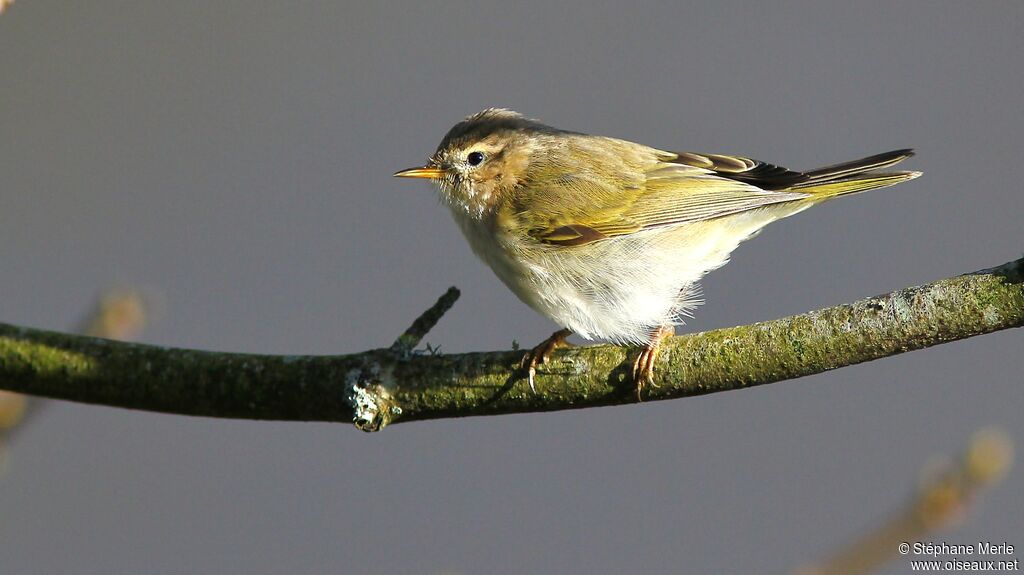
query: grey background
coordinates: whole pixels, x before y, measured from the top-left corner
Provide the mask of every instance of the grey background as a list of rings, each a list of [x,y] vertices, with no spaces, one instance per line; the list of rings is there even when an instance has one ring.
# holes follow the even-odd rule
[[[1001,263],[1021,256],[1024,6],[1019,2],[783,3],[646,4],[452,3],[444,5],[275,1],[79,2],[20,0],[0,17],[0,259],[3,271],[2,321],[55,329],[71,328],[101,288],[114,283],[151,286],[164,293],[166,312],[143,340],[164,345],[251,352],[329,354],[386,345],[449,285],[462,287],[463,298],[427,339],[448,353],[534,344],[557,327],[522,305],[473,256],[427,184],[391,179],[391,172],[423,161],[452,123],[486,106],[508,106],[561,127],[631,139],[666,148],[742,154],[802,169],[909,145],[920,152],[907,166],[926,172],[920,181],[827,205],[772,226],[705,281],[706,302],[689,329],[702,330],[783,316]],[[67,404],[46,409],[17,439],[0,485],[0,561],[2,573],[648,573],[782,572],[852,539],[902,504],[930,457],[960,450],[975,429],[995,422],[1022,441],[1021,332],[992,335],[765,388],[686,400],[575,412],[407,424],[368,436],[343,425],[217,421]],[[991,540],[1024,546],[1024,474],[1019,470],[981,502],[966,526],[935,538],[957,544]],[[900,559],[887,572],[910,570]]]

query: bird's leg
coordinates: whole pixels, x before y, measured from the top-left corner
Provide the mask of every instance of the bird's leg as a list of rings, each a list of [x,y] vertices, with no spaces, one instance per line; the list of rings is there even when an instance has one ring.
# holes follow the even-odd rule
[[[569,345],[566,341],[567,337],[573,333],[568,329],[562,329],[557,331],[538,345],[525,355],[521,363],[521,368],[527,370],[529,384],[532,392],[536,393],[534,381],[537,366],[547,361],[554,350],[560,347],[565,347]]]
[[[633,378],[636,389],[637,400],[642,401],[641,393],[645,384],[649,384],[656,387],[654,383],[654,364],[660,352],[661,345],[665,338],[674,335],[674,327],[670,325],[660,327],[653,332],[647,346],[642,349],[633,364]]]

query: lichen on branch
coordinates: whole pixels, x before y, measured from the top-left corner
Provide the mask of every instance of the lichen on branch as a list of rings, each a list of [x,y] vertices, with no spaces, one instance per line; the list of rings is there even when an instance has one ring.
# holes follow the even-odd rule
[[[282,356],[213,352],[132,344],[0,324],[0,389],[82,402],[189,415],[235,418],[356,422],[362,430],[378,430],[392,423],[439,418],[572,409],[636,402],[628,361],[635,350],[606,344],[560,350],[537,371],[537,393],[532,393],[520,368],[522,351],[445,354],[409,354],[409,344],[419,340],[453,302],[458,292],[450,290],[391,347],[338,356]],[[772,321],[668,338],[657,366],[655,384],[645,390],[644,401],[669,399],[737,389],[791,379],[965,338],[1024,325],[1024,258],[998,267]]]

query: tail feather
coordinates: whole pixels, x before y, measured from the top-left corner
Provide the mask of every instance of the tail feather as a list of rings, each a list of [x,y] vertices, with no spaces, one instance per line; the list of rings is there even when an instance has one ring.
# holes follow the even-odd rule
[[[836,164],[804,172],[807,179],[798,185],[804,186],[822,182],[843,179],[867,172],[885,168],[896,164],[914,155],[913,149],[901,149],[883,153],[860,159]]]
[[[820,200],[891,186],[919,177],[922,172],[910,171],[900,172],[878,172],[836,180],[822,182],[815,184],[806,184],[793,188],[793,191],[810,194],[812,200]]]
[[[877,170],[892,166],[913,155],[913,149],[902,149],[883,153],[857,160],[837,164],[805,172],[806,179],[786,190],[810,194],[814,200],[830,198],[894,185],[920,176],[922,172],[910,171],[888,172],[877,172]]]

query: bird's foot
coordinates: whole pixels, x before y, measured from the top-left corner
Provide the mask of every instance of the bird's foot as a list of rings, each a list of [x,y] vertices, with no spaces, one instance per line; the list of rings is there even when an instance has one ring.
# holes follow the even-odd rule
[[[637,402],[642,401],[642,392],[646,383],[658,388],[654,381],[654,366],[660,351],[662,343],[667,337],[674,335],[674,326],[662,326],[653,333],[647,345],[642,349],[633,363],[633,380],[636,387]]]
[[[573,333],[568,329],[561,329],[553,334],[538,345],[525,355],[521,363],[521,368],[527,371],[529,385],[532,391],[536,393],[534,380],[537,366],[548,361],[553,351],[560,347],[565,347],[569,345],[566,341],[567,337]]]

